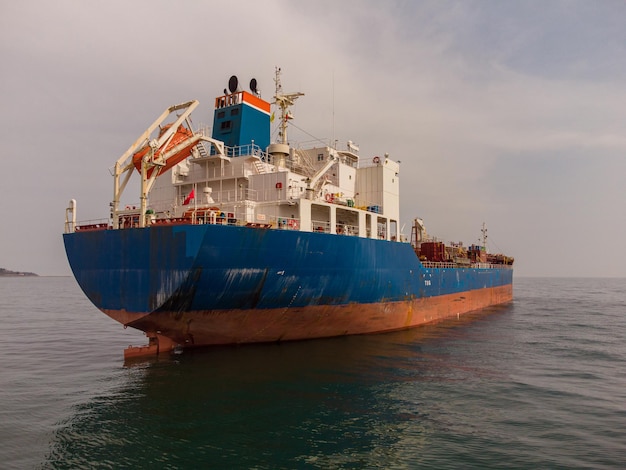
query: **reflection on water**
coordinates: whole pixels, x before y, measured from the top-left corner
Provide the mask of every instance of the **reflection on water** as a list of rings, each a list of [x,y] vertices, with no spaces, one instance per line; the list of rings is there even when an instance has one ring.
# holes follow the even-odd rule
[[[280,344],[211,348],[129,365],[126,370],[127,378],[124,384],[78,407],[68,421],[59,424],[47,463],[58,468],[90,467],[96,464],[105,468],[136,467],[159,467],[186,468],[201,464],[212,467],[267,468],[309,466],[324,468],[342,466],[392,467],[421,462],[424,449],[448,429],[468,425],[450,419],[451,408],[464,406],[454,384],[491,378],[501,373],[451,353],[448,349],[451,342],[458,346],[468,335],[467,325],[482,321],[487,313],[422,328],[389,334]],[[510,306],[491,310],[490,322],[512,310]]]
[[[626,462],[626,410],[626,377],[622,369],[626,358],[626,304],[624,280],[528,280],[516,283],[516,299],[513,304],[418,329],[388,334],[291,343],[212,348],[121,366],[121,347],[114,357],[101,354],[110,350],[113,333],[85,322],[82,331],[99,331],[102,339],[73,345],[67,352],[53,348],[56,367],[65,359],[64,375],[47,374],[49,367],[38,368],[47,383],[64,386],[63,393],[49,393],[72,406],[59,408],[49,416],[61,416],[49,437],[44,468],[442,468],[614,469]],[[19,453],[19,439],[12,444],[13,454]],[[20,423],[13,417],[11,430]]]
[[[626,458],[626,374],[626,279],[516,279],[515,301],[510,305],[436,325],[396,333],[305,342],[208,349],[123,366],[122,348],[144,341],[141,334],[111,321],[88,302],[72,278],[1,279],[0,286],[0,350],[0,465],[3,469],[42,468],[450,468],[607,469],[622,468]]]

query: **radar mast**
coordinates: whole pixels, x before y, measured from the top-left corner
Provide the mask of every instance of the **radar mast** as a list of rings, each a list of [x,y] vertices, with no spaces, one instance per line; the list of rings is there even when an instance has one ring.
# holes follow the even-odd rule
[[[276,67],[275,72],[275,78],[276,90],[274,98],[274,103],[280,110],[279,139],[279,143],[284,144],[288,144],[287,133],[287,121],[294,118],[289,108],[294,105],[295,100],[299,97],[304,95],[304,93],[299,92],[283,94],[280,76],[281,72],[281,67]]]
[[[482,233],[482,247],[484,252],[486,253],[487,249],[487,238],[488,238],[486,225],[485,222],[483,222],[481,231]]]

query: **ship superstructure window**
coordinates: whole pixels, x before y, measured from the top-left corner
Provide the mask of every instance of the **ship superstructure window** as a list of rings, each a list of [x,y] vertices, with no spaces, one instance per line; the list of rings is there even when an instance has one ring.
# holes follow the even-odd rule
[[[221,130],[230,130],[231,128],[231,121],[223,121],[221,124]]]
[[[225,111],[220,111],[217,113],[217,117],[220,118],[220,119],[225,117]]]
[[[231,116],[235,116],[239,114],[239,109],[237,108],[231,110]]]
[[[317,160],[319,161],[323,161],[324,159],[324,154],[321,153],[317,155]]]

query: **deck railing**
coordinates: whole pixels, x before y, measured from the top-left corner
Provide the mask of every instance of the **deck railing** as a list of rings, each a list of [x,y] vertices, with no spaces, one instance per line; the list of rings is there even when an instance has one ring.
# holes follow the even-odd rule
[[[92,220],[86,220],[77,222],[73,230],[70,230],[69,227],[66,227],[66,233],[70,233],[73,231],[84,231],[105,230],[110,228],[109,219],[94,219]]]
[[[425,261],[421,261],[421,264],[426,268],[451,269],[467,268],[478,269],[511,269],[514,267],[512,265],[484,263],[458,264],[453,262],[441,262]]]

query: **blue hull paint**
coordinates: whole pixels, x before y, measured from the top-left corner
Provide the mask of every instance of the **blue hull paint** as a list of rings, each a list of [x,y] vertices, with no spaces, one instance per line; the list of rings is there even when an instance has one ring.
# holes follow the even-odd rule
[[[91,301],[101,310],[142,314],[161,311],[196,311],[261,309],[390,302],[437,296],[512,284],[513,270],[507,267],[496,269],[458,268],[454,269],[424,268],[415,254],[410,244],[328,234],[219,225],[166,225],[132,229],[89,231],[64,234],[64,242],[71,268],[80,286]]]

